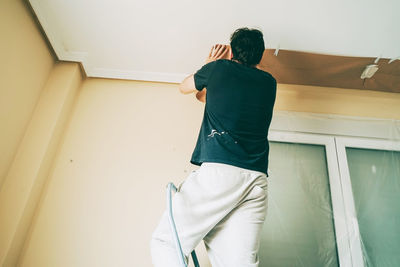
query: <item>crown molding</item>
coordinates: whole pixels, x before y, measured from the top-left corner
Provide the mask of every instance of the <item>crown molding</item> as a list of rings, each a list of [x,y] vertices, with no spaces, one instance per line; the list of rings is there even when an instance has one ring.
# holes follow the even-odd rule
[[[29,0],[29,2],[41,25],[46,34],[46,35],[54,50],[59,60],[63,59],[65,54],[65,50],[56,36],[55,32],[54,34],[54,29],[52,29],[51,25],[45,17],[39,0]]]
[[[181,83],[182,81],[188,74],[172,73],[150,72],[137,71],[125,70],[114,69],[100,68],[92,68],[87,71],[88,77],[109,78],[121,79],[143,81],[157,82],[174,83]]]

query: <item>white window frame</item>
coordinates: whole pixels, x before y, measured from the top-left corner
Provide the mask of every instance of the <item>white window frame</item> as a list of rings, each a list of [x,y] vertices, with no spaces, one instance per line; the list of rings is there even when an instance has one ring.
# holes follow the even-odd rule
[[[400,151],[400,120],[358,117],[282,111],[274,112],[274,117],[270,127],[269,140],[280,142],[323,145],[325,146],[334,222],[339,263],[340,267],[365,267],[362,253],[358,223],[355,214],[355,209],[346,154],[346,147],[396,151]]]
[[[346,210],[346,216],[350,245],[350,251],[352,256],[353,266],[357,266],[364,267],[364,262],[361,244],[359,227],[355,207],[352,189],[349,169],[346,151],[346,148],[358,148],[376,150],[396,151],[400,151],[400,141],[393,141],[370,138],[342,137],[335,137],[336,146],[342,189]]]
[[[268,139],[271,141],[291,143],[312,144],[325,146],[327,166],[333,214],[334,225],[339,264],[342,267],[351,267],[352,263],[349,244],[348,233],[345,217],[345,211],[342,192],[339,170],[337,162],[335,141],[333,137],[315,134],[310,134],[275,131],[271,130],[269,133]]]

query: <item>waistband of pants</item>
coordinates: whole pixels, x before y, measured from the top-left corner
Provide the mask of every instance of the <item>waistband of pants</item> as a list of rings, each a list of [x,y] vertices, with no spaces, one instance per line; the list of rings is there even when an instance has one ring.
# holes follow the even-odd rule
[[[235,169],[239,171],[244,171],[255,174],[261,176],[267,176],[265,173],[258,171],[248,169],[239,167],[237,166],[232,165],[223,163],[211,162],[203,162],[201,166],[217,166],[230,169]]]

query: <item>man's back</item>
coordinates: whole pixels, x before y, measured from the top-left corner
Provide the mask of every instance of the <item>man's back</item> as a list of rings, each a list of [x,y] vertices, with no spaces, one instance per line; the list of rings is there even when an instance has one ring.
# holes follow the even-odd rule
[[[199,165],[203,162],[218,162],[267,173],[268,163],[268,154],[269,150],[267,136],[272,115],[276,92],[276,81],[270,74],[256,68],[246,66],[231,60],[222,59],[210,63],[202,67],[194,76],[195,86],[199,91],[207,87],[206,105],[202,125],[196,146],[191,159],[192,164]]]

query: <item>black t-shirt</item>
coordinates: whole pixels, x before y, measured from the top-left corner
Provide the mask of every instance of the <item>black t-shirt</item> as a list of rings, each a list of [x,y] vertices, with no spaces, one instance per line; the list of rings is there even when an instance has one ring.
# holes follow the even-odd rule
[[[239,167],[262,172],[268,175],[268,162],[269,146],[267,137],[276,96],[276,81],[272,75],[261,70],[243,65],[234,61],[222,59],[206,64],[194,74],[195,88],[200,91],[206,87],[207,89],[205,111],[196,146],[192,155],[191,164],[200,165],[204,162],[212,162],[223,163]]]

